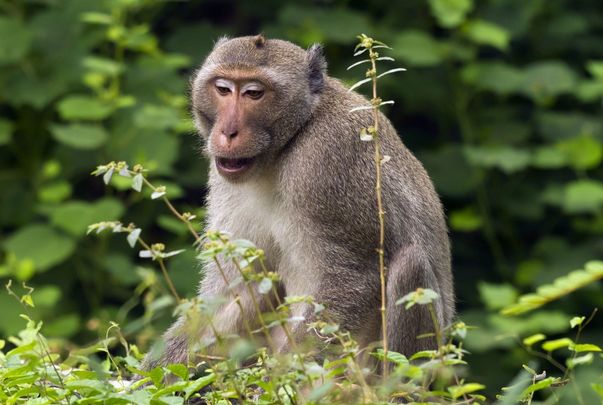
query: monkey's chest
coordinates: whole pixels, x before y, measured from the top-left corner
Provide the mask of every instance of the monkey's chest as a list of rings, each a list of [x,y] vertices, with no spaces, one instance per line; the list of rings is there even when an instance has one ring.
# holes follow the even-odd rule
[[[226,200],[222,202],[221,207],[210,207],[210,228],[228,231],[233,238],[249,240],[265,251],[268,260],[276,265],[284,260],[292,263],[304,256],[304,249],[308,248],[307,222],[293,208],[286,205],[270,187],[255,184],[242,186]]]

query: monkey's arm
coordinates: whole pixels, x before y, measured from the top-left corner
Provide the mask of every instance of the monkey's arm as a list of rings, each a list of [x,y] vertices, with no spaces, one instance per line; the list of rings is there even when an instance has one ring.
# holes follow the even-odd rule
[[[252,321],[257,318],[255,306],[250,292],[242,282],[234,287],[229,288],[224,279],[232,286],[237,279],[237,271],[231,263],[223,263],[218,270],[217,264],[211,263],[205,267],[205,278],[200,288],[199,297],[202,303],[211,303],[222,302],[210,313],[206,310],[202,313],[192,310],[188,313],[182,315],[167,331],[144,360],[143,368],[149,370],[157,366],[175,363],[188,364],[194,362],[195,351],[206,348],[209,352],[215,350],[215,343],[234,334],[239,335],[243,333],[247,327],[254,328],[256,324]],[[254,299],[263,308],[263,303],[257,294]],[[256,294],[256,290],[252,288],[251,293]]]

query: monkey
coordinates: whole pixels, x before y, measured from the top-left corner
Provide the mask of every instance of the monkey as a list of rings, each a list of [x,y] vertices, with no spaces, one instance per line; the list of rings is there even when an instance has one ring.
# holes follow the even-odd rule
[[[328,74],[322,46],[317,43],[306,50],[290,42],[258,36],[219,39],[191,80],[192,115],[209,161],[206,229],[225,231],[237,238],[249,240],[266,252],[268,266],[280,276],[278,292],[284,296],[311,296],[326,307],[329,314],[364,347],[382,339],[380,306],[381,296],[378,260],[379,225],[375,192],[375,168],[372,144],[359,139],[360,130],[373,124],[372,112],[367,110],[350,111],[355,107],[369,104],[368,100]],[[434,338],[418,339],[419,335],[433,332],[432,318],[425,306],[417,305],[407,310],[395,304],[396,300],[418,288],[431,288],[441,297],[434,303],[437,320],[441,328],[452,323],[455,309],[449,240],[442,204],[425,169],[404,144],[389,120],[379,112],[378,123],[383,154],[392,158],[383,165],[381,185],[385,218],[384,254],[387,272],[386,293],[386,333],[389,349],[407,355],[437,346]],[[266,300],[240,287],[240,307],[231,302],[219,306],[213,319],[213,331],[205,325],[189,326],[184,315],[164,334],[163,351],[149,354],[144,362],[147,369],[172,363],[187,363],[193,343],[210,340],[214,332],[225,335],[243,333],[243,322],[256,317],[252,302],[254,298],[266,309]],[[227,262],[220,269],[208,262],[199,289],[199,298],[206,299],[229,295],[222,270],[231,281],[238,277],[235,267]],[[314,318],[312,308],[306,304],[292,307],[292,315],[309,321]],[[292,325],[293,338],[302,340],[308,333],[305,321]],[[282,333],[275,332],[277,351],[289,351],[290,344]]]

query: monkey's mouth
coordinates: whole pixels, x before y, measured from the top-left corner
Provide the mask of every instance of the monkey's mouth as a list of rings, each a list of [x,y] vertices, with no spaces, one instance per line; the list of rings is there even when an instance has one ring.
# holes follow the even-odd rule
[[[219,172],[223,175],[231,176],[235,175],[239,175],[247,171],[253,164],[255,159],[253,158],[230,158],[216,157],[215,161]]]

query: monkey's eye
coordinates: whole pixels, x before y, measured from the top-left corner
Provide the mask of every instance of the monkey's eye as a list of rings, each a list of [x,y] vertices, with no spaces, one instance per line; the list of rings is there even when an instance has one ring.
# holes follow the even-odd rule
[[[219,94],[225,96],[223,95],[228,95],[231,91],[229,87],[222,86],[218,85],[216,85],[216,89]]]
[[[256,89],[248,89],[250,90],[246,90],[244,94],[255,100],[256,100],[260,99],[263,95],[264,94],[264,90]]]

